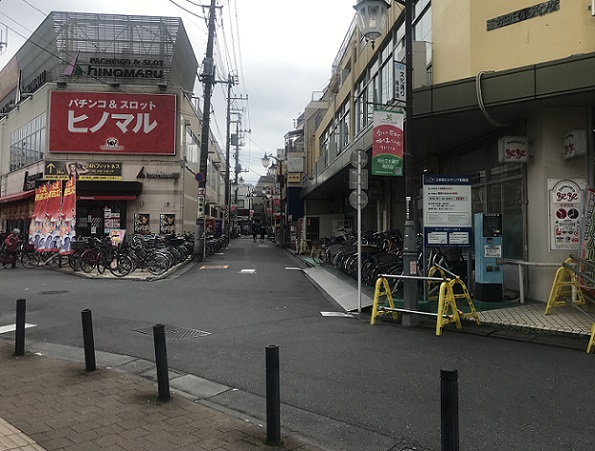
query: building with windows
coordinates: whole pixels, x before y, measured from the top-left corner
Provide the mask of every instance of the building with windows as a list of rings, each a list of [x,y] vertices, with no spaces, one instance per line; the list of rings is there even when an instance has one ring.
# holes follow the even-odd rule
[[[192,96],[198,65],[181,18],[62,12],[52,12],[0,72],[0,229],[20,228],[27,231],[33,213],[35,188],[49,181],[65,180],[73,174],[76,178],[76,234],[103,236],[113,229],[124,229],[130,232],[149,233],[194,232],[198,206],[198,185],[195,176],[199,169],[201,139],[209,139],[206,197],[206,215],[213,229],[219,228],[224,212],[224,155],[212,136],[201,137],[200,112]]]
[[[306,166],[301,193],[307,218],[316,218],[317,230],[308,234],[324,236],[334,233],[338,218],[355,223],[356,211],[350,205],[348,184],[351,152],[360,148],[371,156],[374,110],[399,111],[403,106],[402,79],[406,32],[411,31],[413,39],[413,145],[409,155],[413,169],[414,209],[417,231],[424,230],[423,174],[470,177],[473,213],[501,213],[503,218],[502,257],[533,262],[562,263],[571,252],[577,254],[586,236],[580,229],[591,224],[583,219],[582,205],[594,180],[593,141],[595,94],[595,14],[591,0],[504,0],[492,3],[467,0],[413,1],[413,30],[405,30],[404,8],[391,0],[385,31],[372,43],[364,40],[354,22],[335,58],[331,79],[323,96],[307,105],[308,116],[314,118],[304,126]],[[368,203],[362,213],[363,229],[383,230],[402,229],[405,221],[405,176],[369,176]],[[529,268],[523,281],[531,298],[547,301],[554,274],[554,268]],[[504,266],[504,288],[519,290],[518,270],[513,266]]]

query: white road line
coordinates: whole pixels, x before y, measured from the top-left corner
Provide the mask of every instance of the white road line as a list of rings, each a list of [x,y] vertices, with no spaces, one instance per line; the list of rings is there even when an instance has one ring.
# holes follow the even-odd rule
[[[14,331],[16,330],[16,324],[10,324],[12,325],[0,326],[0,334],[1,334]],[[25,326],[25,328],[35,327],[37,325],[35,324],[30,324],[26,323]]]

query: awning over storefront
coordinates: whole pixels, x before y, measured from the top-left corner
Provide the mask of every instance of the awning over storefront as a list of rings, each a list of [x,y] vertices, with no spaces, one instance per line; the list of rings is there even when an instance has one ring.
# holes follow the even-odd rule
[[[123,200],[127,201],[130,200],[135,200],[137,196],[135,195],[82,195],[76,197],[76,200],[84,201],[85,200]]]
[[[31,191],[27,191],[13,194],[4,196],[5,197],[0,197],[0,204],[8,203],[17,201],[32,197],[35,195],[35,190],[29,190]]]

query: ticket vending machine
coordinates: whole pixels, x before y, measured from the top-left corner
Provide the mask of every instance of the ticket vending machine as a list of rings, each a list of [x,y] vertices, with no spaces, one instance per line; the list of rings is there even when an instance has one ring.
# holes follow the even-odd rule
[[[475,289],[474,298],[480,301],[502,302],[503,268],[496,263],[497,259],[502,258],[502,213],[476,213],[474,216],[474,239],[475,261]]]

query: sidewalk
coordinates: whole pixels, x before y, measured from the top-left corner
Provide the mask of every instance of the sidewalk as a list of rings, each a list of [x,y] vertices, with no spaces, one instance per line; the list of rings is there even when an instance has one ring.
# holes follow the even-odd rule
[[[90,451],[99,450],[122,451],[144,451],[209,450],[232,451],[270,450],[321,451],[325,449],[309,444],[305,440],[290,432],[281,430],[282,446],[266,446],[266,426],[252,418],[242,417],[209,406],[202,400],[214,391],[231,390],[190,375],[172,374],[169,379],[172,397],[169,401],[159,402],[154,363],[128,357],[98,353],[98,370],[86,373],[84,362],[46,357],[44,348],[51,345],[29,346],[24,357],[14,357],[14,347],[6,341],[0,341],[0,365],[3,369],[0,384],[0,450],[21,451]],[[128,372],[132,367],[144,377]],[[73,354],[71,350],[62,350],[64,354]],[[61,350],[54,348],[52,355]]]

